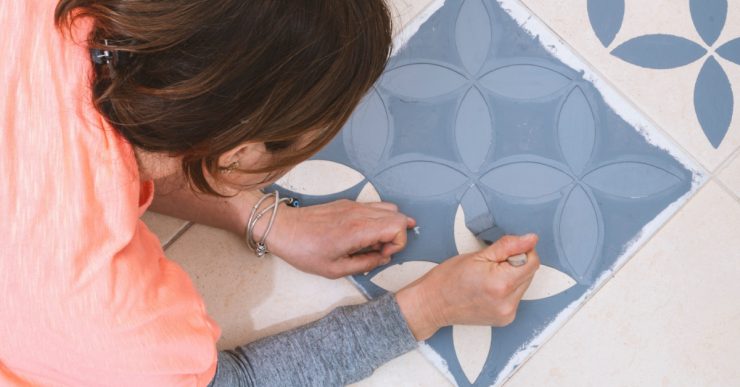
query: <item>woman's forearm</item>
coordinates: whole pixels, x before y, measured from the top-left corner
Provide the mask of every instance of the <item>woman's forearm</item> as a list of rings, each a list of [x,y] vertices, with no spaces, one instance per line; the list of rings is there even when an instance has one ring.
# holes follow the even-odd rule
[[[217,372],[209,387],[270,385],[281,386],[342,386],[368,377],[380,365],[416,347],[416,341],[406,323],[393,294],[389,294],[365,304],[337,308],[327,316],[311,324],[239,347],[233,350],[220,352]]]
[[[195,193],[180,174],[155,180],[155,196],[150,209],[155,212],[193,222],[210,226],[229,231],[238,235],[243,236],[246,228],[246,224],[252,207],[263,195],[260,191],[254,190],[241,192],[236,196],[225,198]],[[259,222],[255,231],[256,238],[261,235],[266,222]],[[282,206],[280,211],[288,211],[287,206]]]

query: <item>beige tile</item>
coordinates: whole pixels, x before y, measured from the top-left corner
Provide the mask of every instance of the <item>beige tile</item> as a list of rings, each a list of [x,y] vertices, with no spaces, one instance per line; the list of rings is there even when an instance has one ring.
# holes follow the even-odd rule
[[[188,222],[180,219],[148,211],[141,218],[148,227],[159,239],[161,244],[165,246],[172,241],[183,228],[187,226]]]
[[[396,386],[413,387],[452,386],[452,383],[446,379],[417,349],[392,361],[377,369],[373,375],[367,379],[352,385],[354,387],[381,387]]]
[[[559,385],[566,386],[657,386],[719,386],[736,385],[740,375],[736,362],[740,355],[740,263],[740,240],[736,231],[740,228],[740,205],[713,181],[708,185],[598,292],[580,311],[513,376],[507,386]]]
[[[204,297],[208,312],[221,326],[223,334],[217,346],[222,349],[236,346],[316,320],[338,305],[364,302],[364,297],[346,279],[330,280],[300,272],[276,257],[260,259],[250,253],[241,239],[223,231],[196,224],[180,238],[166,251],[169,257],[180,264],[190,275],[200,293]]]
[[[735,100],[735,109],[730,129],[719,149],[714,149],[704,135],[695,113],[693,102],[693,90],[703,59],[683,67],[667,70],[656,70],[639,67],[625,62],[611,55],[610,51],[625,41],[644,34],[663,33],[681,36],[703,44],[691,21],[688,1],[662,0],[647,1],[641,0],[626,0],[626,11],[623,26],[609,47],[604,48],[593,32],[588,19],[586,0],[522,0],[525,4],[579,54],[641,110],[701,162],[704,167],[713,172],[740,144],[740,101]],[[714,48],[740,35],[740,2],[730,2],[727,23]],[[740,66],[720,58],[719,61],[729,77],[734,90],[740,90]]]
[[[719,175],[719,179],[740,199],[740,150],[729,163],[728,165],[724,167]]]

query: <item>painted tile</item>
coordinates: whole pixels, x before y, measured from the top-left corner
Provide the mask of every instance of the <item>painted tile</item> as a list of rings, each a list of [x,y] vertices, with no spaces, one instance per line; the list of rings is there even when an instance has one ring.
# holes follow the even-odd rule
[[[480,248],[475,236],[492,241],[504,233],[538,232],[543,266],[513,325],[493,330],[489,327],[447,327],[425,343],[437,354],[435,359],[458,385],[489,385],[503,380],[553,331],[677,208],[676,204],[704,179],[700,173],[673,158],[681,153],[587,66],[515,1],[471,0],[438,2],[439,9],[422,22],[410,23],[416,34],[400,34],[407,42],[391,60],[384,75],[358,108],[340,136],[311,161],[293,171],[277,184],[288,195],[298,196],[305,205],[341,198],[355,198],[362,192],[371,191],[417,219],[421,229],[411,234],[408,248],[394,258],[393,264],[353,278],[370,298],[399,289],[449,257]]]
[[[719,175],[719,179],[736,195],[736,197],[740,198],[740,152],[738,152],[730,162],[724,167]]]
[[[434,367],[429,362],[420,351],[415,350],[397,358],[377,369],[371,377],[349,386],[356,387],[384,387],[393,386],[416,387],[437,387],[452,386],[451,382]]]
[[[392,14],[394,27],[394,34],[400,32],[406,25],[426,8],[434,0],[389,0],[388,4]]]
[[[740,3],[723,0],[657,0],[648,2],[640,0],[523,0],[524,3],[601,72],[622,92],[693,155],[708,169],[715,170],[740,144],[740,31]]]
[[[142,215],[141,219],[154,234],[159,238],[160,242],[163,246],[169,245],[183,228],[189,225],[187,221],[149,211]]]
[[[740,266],[738,262],[740,243],[737,232],[740,227],[740,204],[714,182],[704,188],[638,253],[549,341],[507,383],[508,387],[549,385],[572,386],[722,386],[737,385],[740,374],[736,359],[740,358],[740,303],[736,302],[740,294]]]

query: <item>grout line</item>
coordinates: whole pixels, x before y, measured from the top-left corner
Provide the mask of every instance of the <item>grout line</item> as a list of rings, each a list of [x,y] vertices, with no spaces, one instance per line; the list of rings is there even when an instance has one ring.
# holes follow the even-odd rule
[[[186,224],[179,229],[166,243],[164,243],[162,247],[165,251],[175,242],[187,231],[195,224],[192,222],[186,222]]]
[[[713,173],[713,175],[717,175],[721,174],[723,170],[727,168],[731,163],[737,159],[740,160],[740,146],[738,146],[738,148],[731,152],[730,153],[716,168],[716,172]]]

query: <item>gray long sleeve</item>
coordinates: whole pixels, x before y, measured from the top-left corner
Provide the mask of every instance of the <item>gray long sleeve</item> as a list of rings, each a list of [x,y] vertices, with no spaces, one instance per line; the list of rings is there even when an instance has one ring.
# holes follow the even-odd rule
[[[388,294],[380,298],[364,304],[340,307],[316,322],[227,351],[219,352],[217,372],[209,387],[244,386],[338,386],[349,384],[370,376],[376,368],[388,361],[415,348],[417,344],[401,313],[393,294]]]

